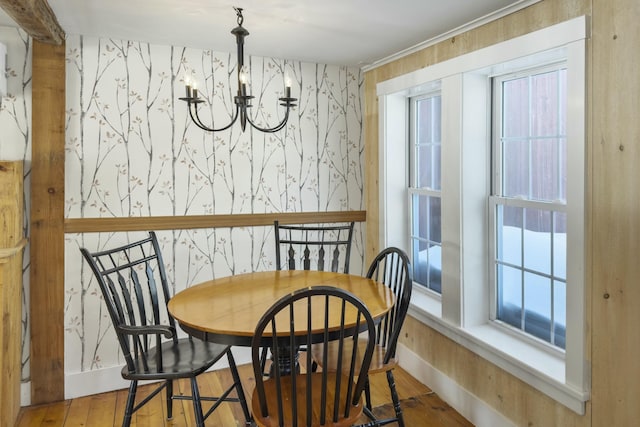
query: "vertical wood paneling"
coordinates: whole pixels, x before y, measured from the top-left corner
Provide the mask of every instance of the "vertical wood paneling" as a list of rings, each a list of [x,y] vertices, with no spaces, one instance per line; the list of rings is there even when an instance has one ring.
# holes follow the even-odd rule
[[[10,248],[16,246],[23,238],[24,205],[23,184],[23,161],[0,161],[0,248]]]
[[[13,426],[17,418],[20,407],[21,357],[22,283],[22,249],[26,242],[23,238],[23,161],[0,161],[0,317],[0,378],[0,426]]]
[[[31,195],[30,242],[30,310],[31,332],[31,403],[36,404],[64,400],[64,206],[65,132],[65,45],[55,46],[33,41],[33,94]]]
[[[364,116],[364,129],[365,151],[364,159],[365,169],[365,196],[367,216],[366,228],[365,265],[369,265],[379,251],[379,228],[380,224],[379,205],[379,191],[380,193],[379,181],[380,173],[378,147],[379,149],[378,134],[378,99],[376,95],[376,87],[377,79],[365,77],[364,88],[364,97],[365,101]]]
[[[379,199],[378,144],[378,100],[375,93],[377,83],[433,64],[579,16],[591,14],[592,0],[575,0],[559,1],[545,0],[515,13],[365,73],[365,136],[368,171],[366,184],[367,192],[367,256],[376,252],[379,239],[378,226]],[[437,369],[446,374],[464,388],[483,400],[517,425],[522,426],[592,426],[591,404],[587,402],[586,415],[580,416],[497,367],[414,319],[409,317],[400,341]],[[631,11],[629,6],[634,0],[618,1],[627,5],[627,11],[600,0],[602,12],[612,15],[627,13],[629,22],[637,11]],[[626,195],[615,196],[611,194],[615,187],[606,181],[602,181],[602,191],[608,190],[607,198],[628,198],[634,176],[627,176]],[[621,257],[629,259],[628,253],[634,253],[630,245],[624,248],[627,252],[609,252],[608,258]],[[609,358],[603,362],[609,363],[609,375],[613,365],[631,365],[631,359],[614,361]],[[637,324],[639,315],[631,315],[631,305],[625,319],[629,326]],[[615,374],[618,388],[628,377],[623,370]],[[629,417],[615,425],[633,425],[640,416]],[[587,267],[587,295],[591,292],[591,275]],[[600,240],[602,251],[611,251],[605,240]],[[603,235],[612,226],[603,218]],[[637,77],[633,77],[634,91],[629,91],[638,99],[636,85]],[[603,421],[606,417],[604,410],[603,419],[592,425],[614,425]],[[606,319],[597,316],[588,324],[596,324]],[[619,360],[623,352],[619,348],[608,351],[619,354]],[[587,358],[599,358],[598,354],[587,353]],[[587,242],[591,241],[591,231],[587,229]],[[607,389],[597,394],[594,388],[594,401],[597,395],[607,393]],[[622,318],[616,324],[624,331]],[[628,109],[628,114],[637,113],[637,109]],[[616,314],[611,310],[610,316],[616,319]],[[631,280],[639,274],[622,279]],[[612,405],[606,400],[601,406]],[[635,215],[634,221],[640,220],[640,215]],[[626,331],[621,333],[619,337],[626,337]],[[594,76],[594,85],[600,84]],[[613,122],[614,113],[609,113]],[[618,95],[611,95],[615,101]],[[594,373],[594,387],[597,377]],[[609,61],[613,68],[614,61]],[[626,396],[639,394],[635,392]],[[624,156],[631,154],[625,151]],[[627,393],[619,389],[621,394]]]
[[[640,263],[637,258],[640,251],[640,167],[640,127],[638,119],[640,100],[639,56],[640,28],[636,20],[640,14],[640,3],[636,0],[594,0],[592,23],[592,136],[592,172],[590,180],[593,189],[590,202],[593,238],[592,251],[592,272],[593,276],[592,309],[593,314],[592,329],[593,357],[592,376],[593,426],[637,425],[640,418],[640,406],[637,399],[640,394],[640,366],[637,355],[640,351],[640,335],[637,328],[640,323]]]

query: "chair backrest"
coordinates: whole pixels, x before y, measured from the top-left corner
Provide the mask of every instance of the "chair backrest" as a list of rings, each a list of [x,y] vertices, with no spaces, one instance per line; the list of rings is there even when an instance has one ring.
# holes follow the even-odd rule
[[[168,313],[166,305],[170,298],[166,273],[158,243],[154,232],[150,232],[147,238],[117,248],[90,253],[87,249],[81,247],[80,251],[90,266],[101,290],[128,368],[130,372],[148,371],[150,362],[155,370],[162,371],[161,351],[153,352],[152,359],[147,356],[150,348],[160,346],[163,337],[177,340],[175,321]]]
[[[342,268],[342,273],[348,273],[351,247],[353,235],[354,222],[340,225],[307,226],[299,225],[282,225],[276,220],[274,224],[274,229],[276,248],[276,267],[279,271],[284,268],[291,270],[314,270],[338,272]],[[283,258],[281,252],[285,254]]]
[[[361,396],[366,384],[367,375],[356,376],[358,372],[368,373],[375,344],[375,323],[365,305],[350,292],[334,287],[326,286],[316,286],[299,290],[280,299],[263,315],[256,327],[252,342],[252,357],[256,386],[254,398],[258,397],[258,407],[254,401],[254,413],[270,419],[273,426],[314,426],[333,425],[351,417],[357,417],[362,410]],[[314,372],[310,369],[296,375],[286,375],[287,371],[296,373],[297,349],[302,346],[310,348],[312,344],[323,345],[325,350],[331,340],[337,342],[342,354],[336,371]],[[266,379],[263,375],[260,350],[262,346],[270,346],[274,360],[270,378]],[[340,326],[329,329],[329,319],[340,319]],[[311,352],[306,352],[305,366],[310,367],[312,363]],[[287,360],[287,367],[275,362],[282,359]],[[366,342],[362,356],[357,353],[363,349],[359,344]]]
[[[391,310],[385,315],[377,326],[376,343],[386,348],[384,363],[388,363],[395,355],[398,337],[409,307],[413,281],[411,265],[407,254],[401,249],[394,247],[389,247],[380,252],[372,262],[367,273],[367,277],[383,283],[392,290],[396,298],[396,302]]]

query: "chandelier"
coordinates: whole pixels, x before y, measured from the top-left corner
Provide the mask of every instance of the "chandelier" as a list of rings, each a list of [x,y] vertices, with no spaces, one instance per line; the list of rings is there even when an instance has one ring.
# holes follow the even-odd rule
[[[239,25],[230,32],[236,37],[237,51],[237,81],[238,87],[237,94],[234,98],[235,108],[235,112],[230,123],[225,126],[218,128],[209,127],[202,122],[198,114],[198,104],[206,102],[199,97],[197,88],[189,81],[185,77],[186,92],[186,96],[178,99],[187,102],[188,109],[191,120],[200,128],[206,131],[215,132],[223,131],[229,128],[239,119],[242,131],[244,132],[248,123],[254,128],[262,132],[271,133],[276,132],[285,127],[289,116],[290,109],[296,106],[297,99],[291,97],[291,84],[289,79],[285,79],[285,86],[284,97],[279,97],[280,105],[286,108],[282,121],[273,127],[261,127],[252,121],[248,114],[248,110],[251,106],[251,100],[255,97],[247,94],[248,71],[244,64],[244,38],[250,34],[242,25],[243,21],[242,8],[233,7],[237,15],[237,24]]]

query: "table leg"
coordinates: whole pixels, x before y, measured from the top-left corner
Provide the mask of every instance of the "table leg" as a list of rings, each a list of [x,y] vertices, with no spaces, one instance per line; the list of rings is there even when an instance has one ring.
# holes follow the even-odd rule
[[[291,375],[291,366],[295,366],[295,373],[298,374],[300,373],[299,359],[299,354],[297,346],[293,353],[293,361],[291,355],[291,346],[283,346],[278,348],[278,356],[277,360],[274,360],[273,352],[271,356],[272,363],[269,370],[269,376],[274,378],[275,374],[275,370],[276,362],[279,367],[281,377],[282,376],[287,375]]]

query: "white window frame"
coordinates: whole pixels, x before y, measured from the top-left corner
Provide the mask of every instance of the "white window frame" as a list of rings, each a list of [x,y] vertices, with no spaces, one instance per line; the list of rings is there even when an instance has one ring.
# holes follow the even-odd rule
[[[412,316],[580,414],[584,414],[590,388],[586,353],[585,262],[584,242],[585,228],[585,170],[586,60],[587,17],[582,16],[379,83],[376,88],[379,102],[380,216],[380,247],[393,245],[408,249],[407,208],[408,174],[397,174],[399,167],[408,161],[408,98],[440,86],[442,98],[442,294],[439,298],[415,285],[410,310]],[[490,193],[490,76],[565,59],[568,71],[567,152],[567,223],[567,295],[567,308],[566,351],[560,352],[496,326],[490,319],[489,245],[490,227],[488,200]]]

